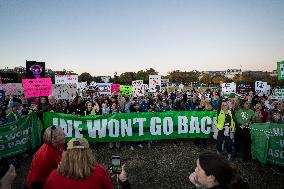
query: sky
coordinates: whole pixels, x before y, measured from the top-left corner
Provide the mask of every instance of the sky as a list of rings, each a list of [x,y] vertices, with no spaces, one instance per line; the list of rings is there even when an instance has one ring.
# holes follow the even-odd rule
[[[220,71],[228,69],[233,69],[271,71],[276,69],[276,62],[284,60],[284,0],[278,0],[151,0],[32,0],[0,0],[0,68],[20,66],[25,66],[25,60],[46,61],[46,67],[55,70],[72,70],[79,74],[87,72],[94,76],[103,75],[114,75],[114,73],[133,72],[153,68],[163,75],[170,71],[176,70],[187,71],[195,70],[204,71]]]

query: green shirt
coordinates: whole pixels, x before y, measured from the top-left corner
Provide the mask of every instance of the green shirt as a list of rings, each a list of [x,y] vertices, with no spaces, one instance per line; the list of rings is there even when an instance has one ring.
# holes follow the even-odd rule
[[[235,118],[236,116],[236,121],[241,127],[241,125],[248,126],[251,122],[255,120],[255,112],[254,114],[253,110],[249,109],[245,110],[241,108],[236,112]]]

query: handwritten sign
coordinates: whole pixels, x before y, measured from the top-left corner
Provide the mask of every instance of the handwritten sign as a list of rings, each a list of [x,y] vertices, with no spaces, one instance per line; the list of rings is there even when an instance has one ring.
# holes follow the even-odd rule
[[[131,86],[121,85],[120,86],[120,90],[121,94],[125,95],[126,96],[131,96],[132,94],[132,87]]]
[[[222,91],[225,95],[226,94],[236,93],[236,83],[232,82],[233,83],[222,83]]]
[[[78,84],[78,75],[56,75],[55,78],[55,84]]]
[[[149,75],[149,92],[160,92],[161,88],[161,75]]]
[[[18,86],[18,85],[14,83],[10,83],[8,84],[0,84],[0,90],[1,90],[5,91],[5,95],[8,96],[12,95],[16,96],[22,94],[23,90],[22,86]]]
[[[132,81],[132,86],[133,96],[135,97],[142,96],[144,95],[143,86],[143,80],[134,80],[136,81]]]
[[[74,99],[76,97],[77,93],[77,85],[75,84],[66,84],[58,85],[56,84],[53,89],[53,96],[57,99]]]
[[[111,93],[114,94],[119,94],[120,92],[120,84],[111,84]]]
[[[96,83],[97,92],[100,94],[107,95],[111,95],[111,83]]]
[[[43,96],[47,96],[52,95],[52,83],[51,78],[40,78],[36,79],[23,79],[22,82],[24,88],[24,92],[25,98],[38,97]]]

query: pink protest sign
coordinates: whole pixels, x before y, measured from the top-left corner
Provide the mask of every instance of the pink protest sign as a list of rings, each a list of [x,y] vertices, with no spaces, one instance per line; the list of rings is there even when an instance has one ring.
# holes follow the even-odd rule
[[[5,95],[7,96],[12,95],[17,95],[18,93],[22,93],[23,89],[22,87],[17,85],[18,84],[13,83],[10,83],[6,84],[0,84],[0,90],[1,90],[5,91]]]
[[[111,93],[114,94],[119,94],[120,92],[120,84],[112,84],[111,87]]]
[[[43,96],[47,96],[52,95],[52,83],[51,78],[39,78],[35,79],[23,79],[22,82],[24,88],[24,92],[25,98],[38,97]]]

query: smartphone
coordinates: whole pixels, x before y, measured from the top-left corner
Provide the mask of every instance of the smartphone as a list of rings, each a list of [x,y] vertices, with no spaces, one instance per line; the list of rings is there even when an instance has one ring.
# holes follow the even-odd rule
[[[115,174],[120,174],[121,172],[121,163],[120,158],[121,160],[120,156],[112,156],[112,172]]]

